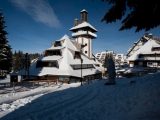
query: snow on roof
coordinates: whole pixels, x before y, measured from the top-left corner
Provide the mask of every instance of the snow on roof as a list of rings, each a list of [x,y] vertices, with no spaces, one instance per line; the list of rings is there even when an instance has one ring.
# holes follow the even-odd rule
[[[79,70],[73,70],[71,66],[72,65],[77,65],[81,64],[81,59],[74,59],[74,54],[72,54],[71,50],[66,48],[65,47],[63,54],[63,58],[59,66],[59,68],[61,68],[65,74],[67,74],[71,76],[80,77],[81,77],[81,72],[80,68]],[[83,75],[83,76],[95,74],[95,73],[100,72],[96,69],[86,69],[84,70],[83,68],[83,71],[85,71]],[[94,60],[91,60],[86,57],[87,56],[82,55],[81,56],[83,60],[83,64],[95,64]]]
[[[64,41],[60,43],[63,45],[61,46],[59,46],[55,47],[54,44],[49,48],[46,50],[53,50],[64,49],[66,47],[71,48],[75,50],[76,50],[76,48],[71,41],[68,35],[65,34],[63,37],[58,40],[55,41]]]
[[[77,31],[79,32],[72,33],[72,37],[74,37],[84,35],[89,35],[95,38],[98,36],[94,33],[89,31]]]
[[[84,8],[81,12],[87,12],[88,13]]]
[[[69,37],[66,33],[60,40],[70,39],[69,38]]]
[[[146,34],[142,37],[136,42],[134,42],[133,46],[130,48],[129,49],[127,52],[128,52],[127,55],[129,55],[134,49],[135,51],[135,47],[139,46],[140,47],[138,44],[143,42],[144,45],[144,41],[143,41],[144,39],[146,43],[147,41],[151,40],[157,42],[157,44],[160,44],[160,38],[156,36],[152,36],[152,33],[150,33],[148,34],[146,36]],[[142,45],[142,44],[141,43],[141,45]]]
[[[69,37],[66,33],[65,35],[60,38],[61,39],[54,40],[53,44],[55,41],[61,41],[69,38]]]
[[[152,51],[152,47],[158,47],[156,46],[160,47],[159,43],[158,45],[156,41],[152,40],[148,40],[147,43],[146,43],[132,55],[127,59],[131,61],[133,60],[133,61],[138,59],[138,55],[141,54],[155,54],[155,51]],[[160,52],[156,52],[159,53],[160,53]]]
[[[75,30],[81,28],[89,27],[90,28],[97,32],[96,28],[93,27],[90,23],[86,22],[81,22],[83,23],[79,24],[78,25],[71,28],[70,31]]]
[[[61,75],[70,76],[81,77],[81,70],[74,70],[71,65],[77,65],[81,64],[81,59],[74,59],[74,55],[75,51],[79,51],[75,45],[73,43],[69,37],[65,35],[65,36],[62,37],[61,40],[63,39],[64,41],[62,45],[63,49],[61,50],[62,54],[62,56],[55,56],[57,55],[49,56],[43,56],[38,60],[45,61],[50,61],[57,60],[58,62],[58,68],[56,67],[47,67],[37,68],[36,66],[37,62],[35,62],[31,65],[30,70],[30,75],[36,76],[53,75],[57,75],[57,76]],[[90,75],[100,72],[98,69],[94,68],[92,68],[88,69],[82,70],[86,72],[83,73],[83,76]],[[95,64],[97,63],[93,60],[90,60],[87,56],[83,55],[81,55],[81,56],[83,60],[83,64]],[[21,73],[22,75],[26,72],[25,71],[21,71],[20,75]],[[58,47],[54,47],[55,50]]]
[[[81,55],[83,62],[83,64],[95,64],[97,63],[93,60],[88,58],[84,55]],[[74,59],[71,63],[72,65],[81,64],[81,59]]]
[[[63,49],[65,47],[61,46],[56,47],[52,46],[49,48],[45,50],[56,50]]]
[[[38,76],[52,75],[54,74],[55,75],[60,75],[58,74],[59,72],[58,68],[54,67],[43,67],[38,74]]]
[[[139,52],[141,53],[148,54],[152,54],[156,52],[154,51],[152,51],[152,47],[153,47],[157,46],[155,47],[159,46],[160,47],[160,45],[158,45],[154,40],[150,40],[145,44],[143,45],[145,46],[141,46],[143,47],[139,49]]]
[[[82,45],[74,40],[71,41],[77,49],[78,50],[80,50],[81,46]]]
[[[140,38],[136,43],[135,41],[131,48],[129,48],[127,52],[128,52],[127,55],[129,55],[134,49],[141,40],[143,38]]]
[[[77,50],[77,49],[70,40],[71,39],[65,39],[63,46],[67,48],[69,48],[73,50]]]
[[[45,57],[44,57],[40,60],[45,61],[50,61],[62,59],[62,56],[47,56]]]

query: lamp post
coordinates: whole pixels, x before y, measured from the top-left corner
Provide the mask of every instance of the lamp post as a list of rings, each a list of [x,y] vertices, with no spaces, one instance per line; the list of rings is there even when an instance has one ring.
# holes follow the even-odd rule
[[[155,51],[155,69],[157,72],[157,67],[156,56],[157,55]]]
[[[83,61],[82,57],[79,58],[81,58],[81,87],[83,84],[82,85],[83,80],[82,69],[82,65]],[[80,51],[80,55],[82,56],[82,52],[83,54],[82,50],[86,45],[87,47],[87,44],[83,45],[81,45]]]
[[[81,56],[81,87],[82,85],[83,78],[82,73],[82,66],[83,60]]]
[[[28,53],[26,53],[25,56],[25,67],[27,79],[29,78],[29,72],[30,60]]]

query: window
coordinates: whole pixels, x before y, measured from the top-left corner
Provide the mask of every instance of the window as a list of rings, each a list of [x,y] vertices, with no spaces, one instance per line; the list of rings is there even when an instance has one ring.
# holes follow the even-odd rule
[[[152,51],[160,51],[160,47],[152,47]]]
[[[51,61],[53,62],[48,62],[47,68],[48,67],[57,67],[58,69],[58,65],[56,61]]]
[[[95,64],[95,66],[100,67],[100,65],[99,64]]]
[[[54,46],[55,47],[62,46],[61,43],[61,41],[55,41]]]
[[[45,52],[45,56],[49,56],[56,55],[61,56],[62,55],[61,50],[46,50]]]
[[[139,54],[138,57],[139,58],[143,58],[145,56],[143,54]]]
[[[154,57],[156,60],[156,57],[160,57],[160,54],[156,53],[158,54],[154,53],[156,54],[139,54],[139,56],[137,57],[141,58],[150,57]]]
[[[54,67],[58,68],[59,66],[58,67],[58,62],[56,61],[37,61],[36,68],[47,67]]]
[[[85,54],[87,54],[87,51],[85,51]]]
[[[143,62],[138,62],[138,65],[142,66],[143,64]]]
[[[75,59],[80,59],[81,57],[81,55],[79,51],[75,51],[74,58]]]
[[[82,64],[82,69],[85,69],[94,68],[93,64]],[[71,67],[75,70],[81,69],[81,64],[76,64],[78,65],[71,65]]]
[[[73,68],[74,70],[79,69],[81,69],[81,65],[74,65]]]
[[[151,62],[147,62],[147,65],[153,65],[153,63]]]

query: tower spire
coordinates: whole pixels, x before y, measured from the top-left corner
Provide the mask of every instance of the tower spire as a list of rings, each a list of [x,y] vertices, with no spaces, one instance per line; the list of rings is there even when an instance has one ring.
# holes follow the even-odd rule
[[[87,22],[88,20],[88,12],[84,9],[80,12],[81,14],[81,22]]]
[[[74,20],[74,26],[77,26],[79,23],[79,21],[76,17]]]
[[[90,58],[92,58],[92,39],[96,38],[98,36],[94,33],[98,31],[89,23],[88,22],[88,13],[84,8],[80,13],[81,17],[80,20],[76,19],[74,21],[74,27],[73,27],[69,30],[73,32],[72,35],[72,37],[75,38],[75,39],[77,42],[78,43],[84,46],[85,46],[82,51],[83,51],[84,54]]]

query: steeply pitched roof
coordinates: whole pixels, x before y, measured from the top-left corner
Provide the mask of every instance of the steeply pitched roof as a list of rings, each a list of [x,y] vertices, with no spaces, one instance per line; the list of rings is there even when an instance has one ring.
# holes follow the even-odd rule
[[[138,46],[138,49],[142,46],[143,46],[143,44],[145,44],[148,40],[152,40],[158,43],[158,44],[160,44],[160,37],[153,36],[150,32],[149,34],[146,34],[138,40],[139,40],[133,44],[133,46],[128,50],[127,57],[131,52],[137,50],[137,46]],[[144,43],[142,44],[142,43]],[[141,44],[141,45],[140,44]]]
[[[138,56],[140,54],[155,54],[155,52],[156,51],[152,51],[152,48],[155,47],[160,47],[160,43],[159,45],[155,40],[151,39],[147,41],[141,48],[136,51],[134,51],[136,52],[132,54],[134,55],[132,55],[127,59],[130,61],[138,60],[139,59]],[[160,53],[159,51],[157,52],[156,53]]]
[[[60,40],[70,39],[69,38],[69,37],[66,33]]]
[[[81,77],[81,69],[75,70],[73,69],[71,65],[80,65],[81,63],[81,59],[74,59],[74,57],[75,51],[79,51],[75,45],[73,43],[69,37],[65,35],[60,40],[60,41],[63,40],[61,51],[62,52],[62,56],[58,56],[54,55],[50,56],[43,56],[40,58],[38,59],[41,61],[55,61],[55,60],[59,63],[58,68],[54,67],[47,67],[37,68],[36,65],[37,62],[35,62],[31,65],[30,70],[30,75],[37,76],[51,75],[55,75],[60,76],[58,75],[68,76]],[[90,68],[86,69],[83,69],[83,76],[91,75],[93,74],[100,73],[100,71],[98,69],[94,68],[90,69]],[[91,60],[86,56],[81,54],[81,58],[83,59],[83,63],[81,64],[95,64],[97,63],[93,60]],[[52,47],[54,48],[51,50],[57,49],[56,47]],[[58,46],[59,50],[60,48]],[[25,73],[20,73],[23,74]]]

